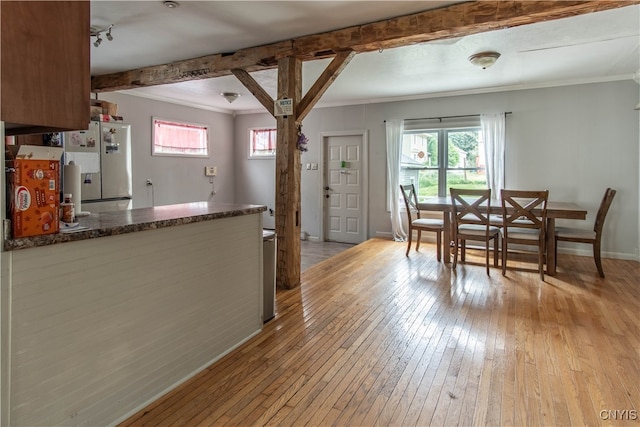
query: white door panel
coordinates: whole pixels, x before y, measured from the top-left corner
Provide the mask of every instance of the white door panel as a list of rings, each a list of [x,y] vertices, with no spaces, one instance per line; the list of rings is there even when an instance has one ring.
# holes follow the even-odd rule
[[[329,136],[324,138],[325,150],[324,173],[325,215],[325,240],[349,243],[360,243],[366,239],[365,220],[366,208],[363,204],[363,184],[362,180],[363,170],[363,135],[354,134],[354,135]]]

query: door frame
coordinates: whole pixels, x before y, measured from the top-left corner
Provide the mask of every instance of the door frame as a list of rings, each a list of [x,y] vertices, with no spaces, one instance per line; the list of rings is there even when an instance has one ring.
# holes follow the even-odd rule
[[[368,130],[351,130],[347,131],[338,131],[320,132],[320,138],[322,143],[320,145],[319,168],[322,174],[322,178],[318,180],[319,185],[318,190],[320,206],[322,206],[322,213],[319,226],[320,233],[319,240],[324,242],[326,239],[325,231],[326,207],[324,193],[324,188],[326,185],[325,155],[327,150],[327,139],[331,137],[348,136],[357,136],[361,138],[362,150],[361,172],[362,176],[361,194],[362,198],[362,212],[363,242],[369,238],[368,222],[369,214],[369,203],[368,199],[369,187],[369,175],[368,171],[369,157],[369,149]]]

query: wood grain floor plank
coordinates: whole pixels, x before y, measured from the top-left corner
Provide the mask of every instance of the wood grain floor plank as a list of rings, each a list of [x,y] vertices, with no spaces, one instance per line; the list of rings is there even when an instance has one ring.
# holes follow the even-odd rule
[[[372,238],[303,271],[299,289],[277,291],[276,315],[257,336],[120,424],[124,426],[209,426],[232,425],[275,426],[309,426],[528,425],[625,425],[601,418],[600,410],[635,410],[640,399],[640,317],[638,313],[640,265],[632,261],[603,259],[607,278],[599,278],[590,257],[559,255],[558,274],[540,282],[535,257],[513,253],[506,276],[494,268],[487,277],[482,251],[468,250],[467,261],[452,272],[450,265],[436,262],[434,245],[426,243],[406,257],[404,243]]]

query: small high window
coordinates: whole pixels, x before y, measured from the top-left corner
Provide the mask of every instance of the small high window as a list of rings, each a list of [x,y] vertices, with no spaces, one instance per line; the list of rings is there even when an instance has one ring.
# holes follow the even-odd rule
[[[273,158],[276,154],[276,144],[277,130],[274,128],[255,128],[250,130],[249,158]]]
[[[167,120],[153,117],[152,134],[153,141],[152,150],[153,155],[177,156],[196,157],[209,157],[208,136],[208,126],[205,125]]]

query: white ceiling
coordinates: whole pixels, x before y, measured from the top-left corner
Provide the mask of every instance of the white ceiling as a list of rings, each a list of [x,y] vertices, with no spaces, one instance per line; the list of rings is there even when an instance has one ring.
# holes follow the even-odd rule
[[[640,5],[631,5],[623,8],[441,41],[356,55],[318,103],[316,107],[431,97],[447,95],[626,79],[630,79],[640,68]],[[165,8],[162,1],[100,1],[92,0],[91,26],[113,26],[113,41],[104,40],[98,48],[91,46],[91,75],[105,74],[213,54],[227,52],[422,11],[459,2],[431,1],[182,1],[176,9]],[[264,111],[262,106],[234,76],[128,90],[123,93],[224,112]],[[502,55],[494,66],[483,70],[467,62],[469,55],[485,50],[499,51]],[[307,90],[331,60],[303,62],[303,91]],[[276,70],[268,70],[251,74],[272,97],[276,96]],[[242,96],[231,105],[222,97],[220,92],[237,92]]]

